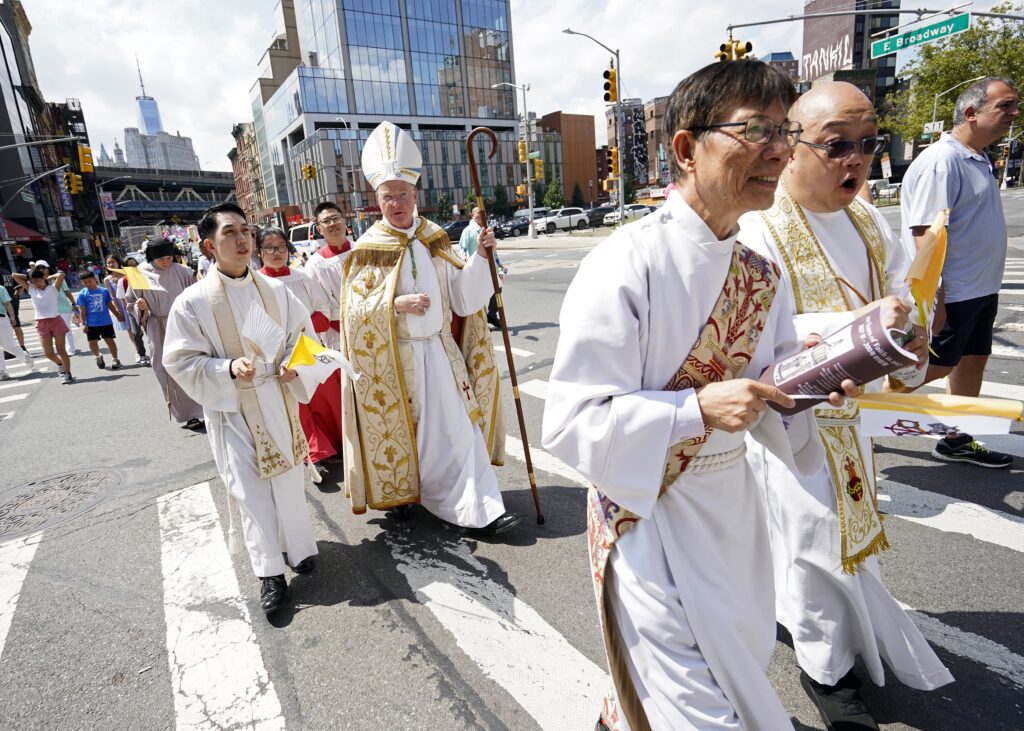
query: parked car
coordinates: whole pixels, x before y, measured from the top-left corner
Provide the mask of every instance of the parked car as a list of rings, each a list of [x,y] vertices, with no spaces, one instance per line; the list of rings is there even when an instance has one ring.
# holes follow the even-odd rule
[[[457,244],[459,241],[463,232],[468,226],[470,222],[470,219],[463,219],[465,220],[452,221],[444,225],[443,228],[446,233],[453,244]]]
[[[494,229],[496,238],[502,239],[510,236],[517,237],[527,235],[529,231],[529,221],[527,217],[514,217],[512,220],[496,225]]]
[[[545,216],[534,221],[538,231],[544,231],[548,233],[553,233],[557,230],[584,229],[588,226],[588,216],[582,208],[571,207],[559,209],[550,212]]]
[[[617,209],[613,206],[608,205],[589,209],[586,211],[588,219],[588,224],[592,227],[598,227],[603,225],[605,215]]]
[[[649,214],[651,210],[648,206],[640,204],[629,204],[624,207],[623,214],[624,212],[625,221],[629,221],[637,219]],[[620,215],[617,208],[604,216],[604,225],[617,225],[620,221]]]
[[[890,199],[899,197],[902,185],[901,183],[890,183],[878,189],[877,197]]]

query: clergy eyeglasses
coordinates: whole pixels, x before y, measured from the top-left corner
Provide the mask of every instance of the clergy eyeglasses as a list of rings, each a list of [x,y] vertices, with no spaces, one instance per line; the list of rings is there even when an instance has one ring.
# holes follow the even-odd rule
[[[778,125],[770,118],[765,116],[757,115],[740,122],[731,122],[719,123],[689,128],[693,132],[699,132],[731,127],[743,127],[743,138],[749,142],[757,144],[767,144],[773,136],[775,129],[779,130],[781,136],[787,146],[792,147],[796,145],[802,132],[802,125],[798,122],[787,120]]]
[[[288,245],[264,245],[259,248],[264,252],[269,253],[288,253]]]
[[[874,136],[856,140],[835,140],[828,143],[822,144],[800,140],[798,141],[810,147],[826,151],[826,156],[830,159],[839,159],[847,157],[855,151],[865,155],[873,155],[883,145],[885,138],[881,136]]]
[[[408,191],[396,195],[384,194],[380,195],[381,202],[385,205],[400,204],[404,204],[409,199],[410,195]]]

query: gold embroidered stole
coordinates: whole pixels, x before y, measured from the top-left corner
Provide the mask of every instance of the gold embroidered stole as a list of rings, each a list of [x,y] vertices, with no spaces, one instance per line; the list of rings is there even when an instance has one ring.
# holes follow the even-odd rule
[[[885,295],[885,252],[881,233],[864,205],[856,200],[845,209],[865,248],[868,259],[871,291],[866,302],[851,303],[839,282],[845,282],[835,270],[827,254],[811,228],[802,210],[785,187],[780,184],[773,207],[761,214],[791,281],[798,313],[851,311]],[[873,458],[865,460],[858,438],[859,408],[851,399],[841,408],[818,406],[815,411],[819,433],[825,448],[828,466],[835,492],[841,543],[841,560],[844,573],[852,574],[865,559],[889,547],[877,508]]]
[[[285,404],[291,433],[290,462],[284,452],[273,440],[266,425],[256,388],[253,384],[240,383],[240,411],[249,430],[255,447],[258,473],[261,479],[269,479],[280,475],[302,463],[308,453],[308,445],[300,423],[297,403],[285,384],[276,381]],[[243,348],[238,325],[228,300],[221,272],[215,267],[211,267],[208,274],[201,282],[207,302],[211,308],[224,352],[225,357],[232,359],[248,357]],[[264,278],[256,272],[249,272],[264,308],[272,319],[284,328],[287,324],[282,318],[278,303],[273,291]],[[278,353],[275,357],[280,358],[282,354]]]
[[[741,377],[755,350],[775,294],[779,273],[771,262],[736,242],[722,291],[691,351],[663,390],[672,391],[701,387],[707,384]],[[605,647],[618,701],[612,695],[605,699],[602,718],[609,729],[620,729],[619,714],[623,713],[633,731],[642,731],[650,727],[628,673],[624,647],[613,622],[609,621],[604,590],[607,562],[616,540],[639,521],[639,516],[621,507],[592,487],[588,494],[588,545],[594,586],[605,639]],[[677,443],[668,450],[659,497],[682,475],[707,441],[713,429],[706,427],[703,435]]]
[[[415,402],[415,377],[407,315],[395,313],[393,303],[404,257],[408,254],[409,237],[380,221],[358,240],[345,264],[342,292],[342,350],[364,377],[355,382],[342,378],[342,422],[355,427],[345,429],[346,490],[355,513],[419,502],[420,491],[416,428],[412,407]],[[443,320],[440,337],[469,417],[483,432],[493,464],[501,464],[504,458],[504,434],[500,400],[500,378],[483,310],[466,318],[459,344],[452,338],[447,262],[460,269],[464,263],[451,252],[451,244],[443,229],[422,218],[414,236],[429,249],[440,285]]]

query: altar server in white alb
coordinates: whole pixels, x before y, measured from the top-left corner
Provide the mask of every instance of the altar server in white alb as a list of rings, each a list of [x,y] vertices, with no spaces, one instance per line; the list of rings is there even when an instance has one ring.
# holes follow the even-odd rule
[[[217,470],[240,511],[244,538],[254,573],[262,579],[261,606],[269,616],[286,601],[287,585],[284,576],[286,562],[297,574],[312,571],[317,548],[305,500],[303,462],[308,450],[299,418],[297,400],[306,403],[312,394],[306,392],[294,371],[282,367],[310,315],[283,284],[249,269],[254,239],[241,208],[228,202],[207,209],[197,226],[204,243],[217,257],[204,279],[181,294],[174,302],[168,319],[163,361],[168,373],[190,397],[202,405]]]
[[[774,594],[766,517],[758,486],[744,458],[747,429],[795,468],[809,473],[820,468],[824,455],[808,412],[791,418],[788,430],[769,402],[791,407],[795,402],[779,390],[754,380],[769,363],[798,350],[786,289],[772,263],[737,241],[739,215],[771,206],[776,186],[801,130],[786,117],[796,91],[783,73],[757,60],[710,65],[682,81],[671,94],[666,115],[676,187],[660,211],[622,228],[588,254],[568,291],[560,315],[561,330],[544,415],[543,446],[593,481],[588,497],[588,531],[592,570],[614,689],[602,708],[601,723],[608,729],[785,729],[792,724],[766,673],[775,643]]]
[[[883,657],[901,683],[928,691],[953,680],[912,621],[882,584],[876,553],[889,547],[878,511],[871,439],[858,436],[858,408],[852,400],[840,409],[827,405],[816,408],[819,432],[828,456],[823,468],[813,475],[798,475],[776,457],[748,440],[750,462],[765,488],[775,569],[777,618],[791,632],[802,682],[829,728],[878,729],[861,698],[853,664],[860,655],[874,683],[884,685]],[[869,173],[873,154],[882,143],[872,102],[852,84],[839,82],[817,85],[794,104],[789,116],[804,129],[770,209],[741,217],[741,240],[780,265],[799,339],[816,340],[835,332],[872,308],[881,307],[884,325],[906,331],[910,298],[904,280],[910,264],[900,241],[875,207],[856,198]],[[916,327],[915,339],[906,346],[919,357],[919,364],[892,373],[893,388],[918,385],[924,378],[928,355],[924,327]],[[881,381],[867,385],[868,390],[882,390]]]
[[[383,217],[358,239],[345,262],[342,290],[341,332],[345,354],[361,377],[358,381],[343,379],[346,485],[355,512],[393,508],[392,517],[407,520],[416,502],[443,520],[475,533],[498,534],[514,528],[521,519],[506,511],[492,464],[501,464],[504,456],[504,435],[500,396],[500,378],[484,311],[493,290],[485,252],[497,245],[492,231],[482,231],[477,253],[466,261],[454,252],[445,230],[416,214],[416,186],[422,166],[421,154],[410,134],[390,122],[383,122],[370,135],[361,154],[363,173],[374,189]]]

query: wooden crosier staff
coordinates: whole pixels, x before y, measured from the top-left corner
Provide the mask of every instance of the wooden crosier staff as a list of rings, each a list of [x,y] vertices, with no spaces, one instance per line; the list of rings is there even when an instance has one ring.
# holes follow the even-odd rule
[[[493,253],[485,248],[485,253],[488,260],[495,296],[500,326],[509,368],[509,372],[529,479],[536,511],[538,524],[543,524],[545,520],[541,512],[539,495],[531,458],[523,409],[521,404],[516,373],[503,305],[502,290]],[[483,227],[487,226],[487,213],[481,190],[473,145],[474,139],[479,135],[484,135],[490,140],[490,150],[486,158],[493,158],[496,152],[498,143],[494,131],[487,127],[477,127],[472,130],[468,136],[466,144],[470,173],[477,205],[483,218]]]

